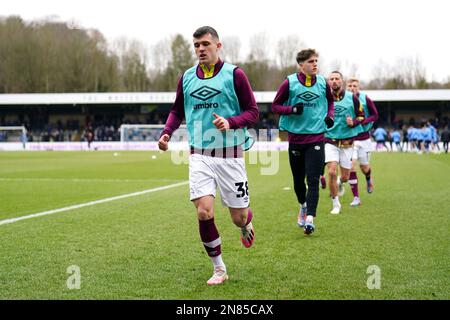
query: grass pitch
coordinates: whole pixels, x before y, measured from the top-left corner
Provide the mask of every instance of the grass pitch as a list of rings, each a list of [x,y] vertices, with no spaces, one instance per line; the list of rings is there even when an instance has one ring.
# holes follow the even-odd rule
[[[253,248],[245,249],[240,242],[238,229],[233,225],[226,209],[216,200],[216,223],[222,239],[222,252],[231,279],[221,286],[207,287],[206,280],[212,275],[212,266],[200,241],[195,209],[188,199],[188,185],[31,219],[0,225],[0,299],[315,299],[450,299],[450,156],[391,153],[372,153],[372,165],[376,192],[369,195],[365,190],[365,180],[359,172],[359,186],[362,206],[350,209],[351,193],[349,187],[341,202],[343,206],[342,215],[330,215],[331,203],[327,190],[321,190],[315,233],[307,238],[296,225],[297,205],[286,152],[279,154],[279,169],[277,175],[261,175],[261,165],[247,164],[256,238]],[[132,152],[49,152],[2,152],[0,156],[0,220],[13,218],[168,185],[188,180],[188,165],[173,165],[169,153]],[[73,275],[69,266],[77,266],[80,271],[80,289],[69,289],[67,283]],[[380,289],[369,289],[367,285],[373,275],[369,266],[376,266],[380,272]]]

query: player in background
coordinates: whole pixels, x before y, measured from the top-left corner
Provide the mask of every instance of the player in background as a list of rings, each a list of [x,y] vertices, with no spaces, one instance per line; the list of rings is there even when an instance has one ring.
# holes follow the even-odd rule
[[[401,141],[401,137],[400,133],[397,129],[393,129],[391,135],[392,141],[395,143],[397,151],[402,152],[403,150],[402,151]]]
[[[431,142],[432,150],[435,152],[440,152],[439,141],[439,135],[438,135],[436,127],[432,124],[432,120],[430,120],[426,123],[431,132],[431,136],[432,138]]]
[[[376,148],[377,152],[380,148],[384,147],[388,152],[390,150],[386,144],[386,139],[388,138],[388,134],[386,130],[382,127],[377,127],[373,133],[374,138],[376,142]]]
[[[411,124],[408,129],[407,131],[408,139],[410,143],[410,152],[415,152],[417,147],[417,143],[416,130],[414,126],[414,125]]]
[[[221,60],[219,55],[222,45],[216,30],[208,25],[196,30],[193,35],[193,42],[195,53],[198,59],[198,64],[185,71],[178,83],[176,98],[158,143],[160,150],[168,150],[170,137],[185,118],[188,132],[191,154],[189,160],[189,176],[190,198],[196,209],[198,220],[200,237],[204,247],[213,265],[213,276],[207,281],[207,285],[218,285],[228,279],[227,269],[222,257],[221,239],[214,220],[214,203],[217,186],[219,187],[223,204],[228,207],[233,223],[239,228],[243,245],[248,248],[252,246],[254,239],[254,231],[252,222],[253,214],[250,206],[249,188],[243,153],[249,138],[246,128],[258,123],[259,111],[249,81],[243,70]]]
[[[402,144],[402,151],[405,150],[403,151],[407,152],[409,148],[409,144],[408,131],[406,125],[403,125],[402,130],[403,139]]]
[[[89,124],[88,124],[85,130],[85,134],[84,135],[86,140],[88,144],[88,149],[92,148],[91,147],[92,142],[94,141],[94,137],[95,137],[94,131],[91,125]]]
[[[299,211],[297,219],[297,225],[303,229],[305,234],[309,235],[316,229],[313,220],[316,215],[317,206],[319,198],[319,177],[322,172],[324,164],[324,131],[333,125],[334,110],[333,101],[330,88],[325,78],[318,74],[318,53],[313,49],[306,49],[298,52],[296,59],[299,72],[290,75],[283,81],[278,90],[272,105],[272,112],[280,114],[279,129],[288,132],[289,152],[289,161],[294,183],[294,188],[299,205]]]
[[[414,131],[414,136],[416,141],[417,151],[418,154],[422,154],[424,149],[424,137],[423,133],[421,129],[423,125],[424,124],[416,124],[413,133]]]
[[[352,159],[352,166],[349,178],[349,182],[353,195],[353,199],[350,205],[353,206],[357,206],[361,204],[358,187],[358,180],[356,170],[356,166],[358,161],[361,172],[366,176],[367,193],[372,193],[374,189],[371,166],[370,165],[370,154],[373,150],[373,144],[370,136],[370,132],[373,126],[374,122],[378,120],[378,111],[373,101],[365,93],[360,91],[360,83],[358,79],[354,77],[352,77],[347,80],[347,89],[357,97],[361,103],[364,109],[364,116],[365,118],[361,123],[363,131],[354,138],[354,143]]]
[[[446,154],[448,153],[450,138],[450,132],[448,124],[447,126],[445,126],[441,133],[441,140],[443,143],[443,149]]]
[[[433,134],[431,129],[427,124],[426,122],[423,122],[421,128],[421,132],[423,139],[423,150],[427,153],[429,153],[431,144],[432,144],[433,138]]]

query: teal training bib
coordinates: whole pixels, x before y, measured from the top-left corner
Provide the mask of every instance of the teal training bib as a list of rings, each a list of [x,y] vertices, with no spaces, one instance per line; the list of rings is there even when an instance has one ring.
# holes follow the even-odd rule
[[[361,124],[351,129],[347,124],[346,119],[348,115],[353,119],[356,117],[354,109],[353,94],[349,91],[345,91],[344,96],[340,101],[334,101],[334,123],[333,127],[327,130],[325,137],[331,139],[347,139],[355,136],[362,132],[362,128]]]
[[[326,96],[326,81],[324,77],[319,75],[316,76],[316,82],[313,86],[309,87],[304,86],[298,79],[297,74],[288,75],[289,87],[289,98],[285,105],[288,106],[292,106],[300,102],[304,104],[303,114],[299,115],[293,114],[280,116],[279,125],[280,130],[287,131],[297,134],[319,134],[326,131],[326,125],[324,121],[328,110],[328,102]]]
[[[190,146],[201,149],[212,149],[237,146],[241,145],[244,150],[249,149],[255,140],[251,137],[246,128],[241,129],[229,130],[221,132],[214,126],[213,122],[215,119],[213,112],[225,118],[236,116],[241,112],[238,99],[234,87],[234,70],[236,66],[226,63],[224,63],[221,69],[215,76],[205,79],[200,79],[196,73],[197,66],[193,66],[184,73],[183,80],[184,107]]]

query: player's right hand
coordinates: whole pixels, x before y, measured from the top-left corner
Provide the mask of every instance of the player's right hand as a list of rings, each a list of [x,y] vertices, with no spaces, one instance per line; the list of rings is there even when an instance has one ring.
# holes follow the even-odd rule
[[[231,128],[230,127],[228,120],[223,117],[222,117],[215,113],[213,113],[213,115],[215,119],[212,123],[216,126],[216,128],[223,132],[224,131],[225,131]]]
[[[352,120],[351,116],[347,116],[346,118],[346,122],[349,127],[353,127],[353,118]]]
[[[165,151],[169,150],[168,149],[168,143],[170,139],[170,136],[167,134],[165,134],[161,136],[158,142],[158,146],[160,150]]]

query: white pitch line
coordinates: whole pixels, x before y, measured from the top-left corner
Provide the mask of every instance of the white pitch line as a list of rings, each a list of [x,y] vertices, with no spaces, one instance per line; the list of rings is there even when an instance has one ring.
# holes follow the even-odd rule
[[[77,209],[84,207],[91,206],[112,201],[118,200],[150,193],[169,189],[188,184],[188,181],[178,183],[169,185],[161,187],[154,188],[132,193],[98,200],[80,204],[47,211],[15,218],[6,219],[4,220],[0,220],[0,225],[13,223],[19,221],[53,214]]]
[[[0,178],[0,181],[19,182],[54,182],[52,181],[59,182],[90,182],[88,183],[95,182],[151,182],[156,180],[159,181],[164,181],[168,182],[177,180],[173,179],[94,179],[88,178],[84,179],[76,178]]]

